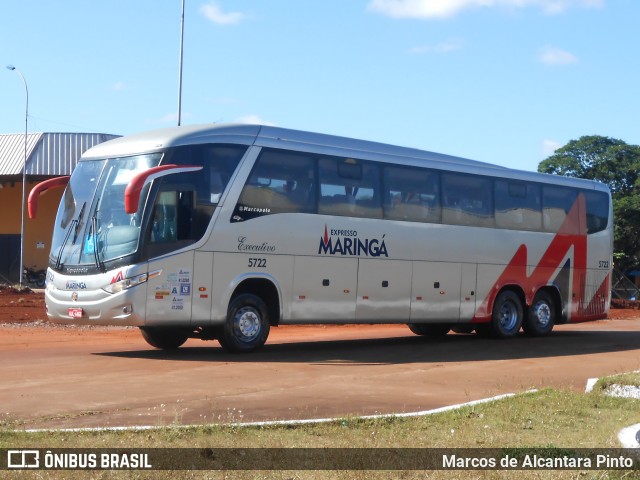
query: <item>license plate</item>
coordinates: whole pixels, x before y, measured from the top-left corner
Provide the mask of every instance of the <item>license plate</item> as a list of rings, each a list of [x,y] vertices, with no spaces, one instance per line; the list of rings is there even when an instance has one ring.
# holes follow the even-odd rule
[[[68,315],[72,318],[81,318],[83,315],[83,309],[79,307],[70,307],[72,308],[68,308]]]

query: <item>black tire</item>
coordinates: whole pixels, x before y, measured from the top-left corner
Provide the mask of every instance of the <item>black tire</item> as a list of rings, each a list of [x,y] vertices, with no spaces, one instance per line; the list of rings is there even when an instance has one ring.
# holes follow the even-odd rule
[[[408,324],[409,329],[416,335],[429,336],[439,337],[444,336],[449,332],[451,328],[449,324]]]
[[[228,310],[227,318],[218,341],[225,350],[234,353],[240,353],[254,351],[262,347],[266,341],[270,330],[270,326],[267,306],[262,299],[255,295],[251,294],[241,294],[233,299],[230,304]]]
[[[544,291],[538,291],[535,296],[533,301],[527,312],[527,316],[524,321],[522,327],[526,335],[534,337],[546,336],[550,334],[555,324],[555,314],[556,310],[554,302],[550,294]]]
[[[476,324],[474,328],[476,334],[482,338],[494,338],[495,336],[493,328],[491,324],[492,323],[483,323],[479,324]]]
[[[471,334],[474,330],[476,325],[472,324],[457,324],[452,326],[451,330],[456,333],[463,334]]]
[[[493,308],[491,326],[495,337],[500,338],[511,338],[517,335],[522,325],[524,316],[522,303],[520,298],[514,291],[505,290],[500,293],[495,300]]]
[[[186,342],[189,337],[189,332],[183,328],[175,327],[140,327],[140,330],[143,337],[148,344],[156,348],[167,350],[177,349]]]
[[[44,288],[46,283],[46,275],[43,273],[39,273],[36,280],[36,286],[39,288]]]

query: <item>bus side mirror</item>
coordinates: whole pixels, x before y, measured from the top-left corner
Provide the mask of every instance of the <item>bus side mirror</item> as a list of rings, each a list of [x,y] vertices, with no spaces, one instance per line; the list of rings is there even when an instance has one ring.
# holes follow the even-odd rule
[[[140,173],[135,176],[126,187],[124,195],[124,200],[125,212],[128,214],[133,214],[137,212],[138,208],[140,194],[145,184],[155,179],[168,175],[179,173],[193,172],[203,169],[203,166],[197,166],[168,164],[170,165],[163,165],[151,168]]]
[[[30,219],[36,219],[39,196],[51,188],[54,188],[60,186],[65,186],[69,183],[70,176],[63,176],[54,178],[38,183],[31,191],[28,198],[28,215]]]

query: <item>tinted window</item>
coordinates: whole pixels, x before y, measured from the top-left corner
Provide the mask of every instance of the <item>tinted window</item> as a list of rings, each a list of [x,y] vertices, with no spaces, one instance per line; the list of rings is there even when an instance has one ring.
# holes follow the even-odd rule
[[[598,232],[603,230],[607,227],[609,212],[609,196],[605,193],[601,192],[587,191],[583,193],[585,197],[587,214],[586,216],[587,226],[587,230],[589,234]]]
[[[488,227],[494,227],[493,189],[492,180],[478,176],[450,174],[442,174],[442,222],[449,224]]]
[[[577,191],[572,189],[567,188],[543,186],[543,227],[545,231],[552,232],[557,232],[564,222],[567,215],[575,203],[577,196]]]
[[[210,222],[214,209],[246,150],[247,146],[214,144],[178,147],[169,151],[162,164],[197,165],[204,167],[199,171],[169,175],[162,178],[156,194],[148,229],[148,256],[153,257],[189,245],[202,238]]]
[[[514,229],[532,231],[539,231],[542,227],[541,196],[541,189],[539,185],[516,182],[511,182],[500,180],[495,180],[495,207],[496,227],[501,228]]]
[[[419,222],[439,223],[441,219],[441,211],[439,185],[440,181],[439,174],[420,168],[384,167],[384,187],[385,191],[384,206],[384,215],[385,219]]]
[[[187,184],[193,186],[196,193],[198,206],[213,205],[218,203],[222,194],[235,170],[247,147],[238,145],[199,145],[179,147],[170,151],[162,163],[166,164],[189,165],[201,165],[204,169],[191,173],[187,173],[165,177],[162,183]]]
[[[382,210],[380,194],[380,175],[378,165],[353,159],[322,158],[318,161],[320,188],[320,201],[317,209],[320,214],[371,218],[382,218]]]
[[[268,214],[285,213],[315,213],[316,199],[316,189],[314,179],[314,160],[308,156],[304,154],[279,150],[263,149],[241,194],[231,221],[242,221]]]

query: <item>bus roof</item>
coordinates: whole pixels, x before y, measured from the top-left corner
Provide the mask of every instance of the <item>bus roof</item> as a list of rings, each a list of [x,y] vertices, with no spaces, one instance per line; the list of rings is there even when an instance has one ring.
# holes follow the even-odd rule
[[[186,145],[210,143],[232,143],[277,148],[321,154],[359,158],[367,160],[392,162],[399,164],[476,174],[526,181],[532,181],[606,191],[610,191],[606,185],[596,181],[517,170],[488,163],[428,151],[357,139],[261,125],[237,124],[207,124],[203,125],[185,126],[153,130],[122,137],[99,144],[86,151],[80,161],[102,158],[110,158],[156,152],[172,147]]]

